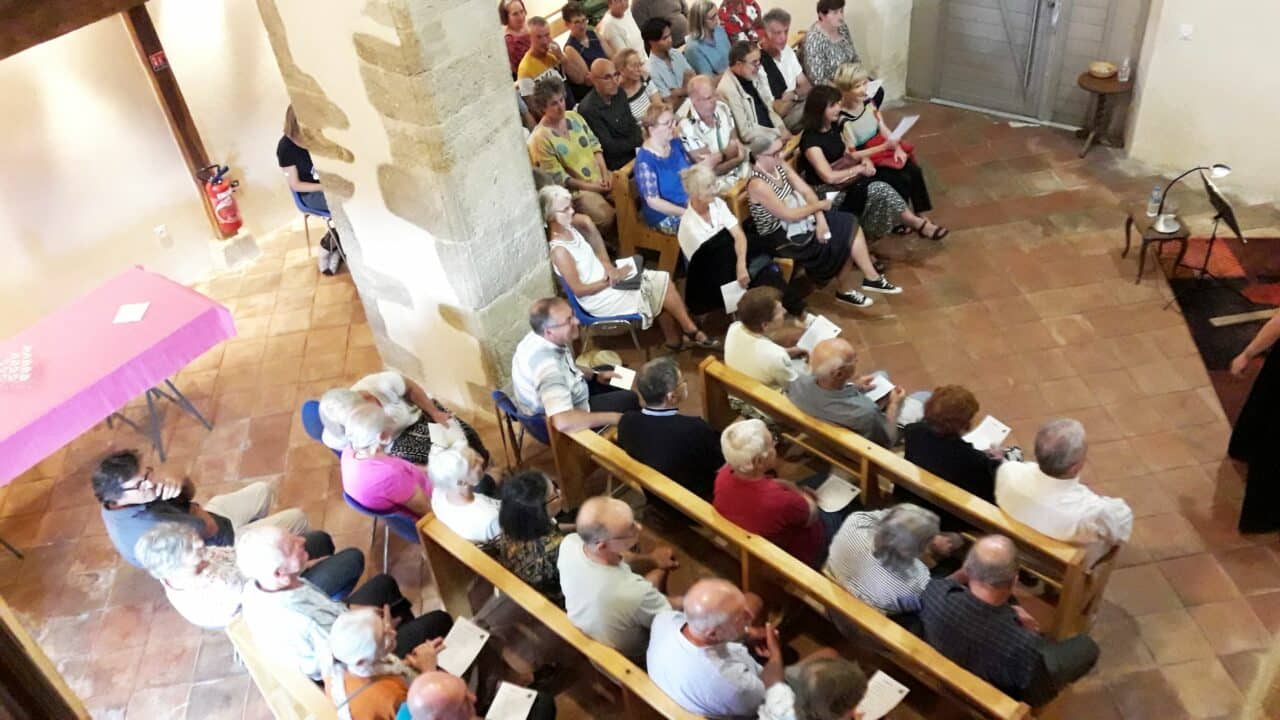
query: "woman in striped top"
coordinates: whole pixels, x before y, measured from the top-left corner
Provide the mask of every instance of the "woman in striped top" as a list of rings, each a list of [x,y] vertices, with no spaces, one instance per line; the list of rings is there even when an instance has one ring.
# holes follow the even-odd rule
[[[809,185],[777,155],[777,142],[762,152],[756,153],[747,186],[752,224],[756,235],[770,245],[774,253],[797,260],[816,283],[823,286],[835,278],[837,284],[836,299],[859,307],[868,307],[874,302],[856,288],[852,275],[854,264],[864,275],[861,290],[895,295],[903,290],[888,281],[875,267],[869,253],[865,236],[852,214],[831,210],[831,200],[820,199]]]
[[[659,91],[653,86],[645,75],[645,60],[636,50],[628,48],[619,52],[614,59],[614,63],[621,76],[620,86],[627,97],[631,112],[637,123],[641,121],[653,101],[660,99]]]

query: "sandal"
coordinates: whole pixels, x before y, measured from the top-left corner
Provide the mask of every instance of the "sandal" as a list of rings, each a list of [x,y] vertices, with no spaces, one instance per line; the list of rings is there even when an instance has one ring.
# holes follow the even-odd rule
[[[926,218],[922,222],[915,230],[921,237],[935,241],[939,241],[946,237],[949,233],[949,229],[932,222]],[[930,224],[934,224],[935,228],[934,232],[928,234],[923,230]]]
[[[692,346],[703,349],[717,349],[721,347],[721,341],[708,335],[702,340],[697,340],[697,335],[703,331],[696,329],[693,331],[686,331],[683,336]]]

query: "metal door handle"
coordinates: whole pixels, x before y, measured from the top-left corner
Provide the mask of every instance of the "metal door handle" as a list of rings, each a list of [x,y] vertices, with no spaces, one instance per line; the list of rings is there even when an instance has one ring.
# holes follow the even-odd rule
[[[1034,5],[1029,32],[1028,48],[1023,69],[1022,88],[1025,94],[1031,77],[1037,43],[1038,27],[1042,6],[1042,0],[1034,0]],[[1057,6],[1056,0],[1048,0],[1054,10],[1054,22],[1056,22]]]

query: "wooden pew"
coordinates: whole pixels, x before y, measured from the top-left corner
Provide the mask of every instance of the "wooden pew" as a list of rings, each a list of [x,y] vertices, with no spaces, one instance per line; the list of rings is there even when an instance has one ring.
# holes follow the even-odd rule
[[[973,717],[1010,720],[1030,717],[1030,707],[1014,700],[945,657],[901,626],[861,601],[838,584],[763,538],[749,533],[723,517],[707,502],[655,470],[631,458],[620,447],[589,431],[578,431],[563,436],[562,450],[585,458],[572,466],[579,467],[588,462],[623,480],[661,498],[709,532],[721,545],[736,554],[741,573],[737,580],[741,588],[766,595],[776,595],[768,589],[772,584],[783,585],[788,592],[846,617],[863,631],[893,663],[938,693],[954,700]]]
[[[583,655],[601,672],[621,688],[626,718],[667,718],[673,720],[696,720],[703,717],[684,710],[659,689],[644,671],[615,650],[588,637],[571,623],[566,613],[470,542],[457,535],[429,512],[417,524],[420,540],[440,593],[445,610],[455,617],[473,617],[477,609],[472,606],[468,589],[475,576],[483,578]],[[598,439],[592,431],[582,431]]]
[[[29,634],[9,605],[0,596],[0,718],[23,720],[30,718],[54,718],[70,720],[89,720],[90,715],[80,698],[72,691],[53,663]]]
[[[1087,630],[1099,605],[1117,553],[1115,549],[1090,569],[1085,564],[1086,551],[1045,535],[1009,517],[1004,511],[847,429],[812,417],[795,406],[787,397],[709,356],[699,367],[704,383],[704,415],[713,427],[722,429],[737,419],[737,414],[730,408],[728,399],[731,394],[760,409],[785,429],[783,434],[813,453],[850,471],[859,482],[863,504],[871,508],[880,507],[888,503],[881,479],[901,485],[983,533],[997,533],[1009,537],[1018,547],[1021,560],[1027,568],[1060,589],[1051,622],[1045,629],[1048,636],[1059,640]]]
[[[637,249],[648,249],[656,252],[659,256],[655,269],[666,271],[674,278],[680,251],[678,240],[675,235],[668,235],[648,226],[641,212],[641,198],[633,176],[634,159],[621,168],[613,172],[612,199],[616,214],[620,258],[634,255]]]
[[[283,664],[257,646],[242,616],[238,615],[228,624],[225,631],[268,705],[274,718],[278,720],[337,720],[337,713],[334,705],[324,691],[298,670],[296,666]]]

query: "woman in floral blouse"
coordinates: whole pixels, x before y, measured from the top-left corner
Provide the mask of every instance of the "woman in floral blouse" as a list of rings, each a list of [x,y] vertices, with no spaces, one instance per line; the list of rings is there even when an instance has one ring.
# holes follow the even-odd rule
[[[555,182],[572,191],[574,210],[588,216],[603,234],[614,225],[615,211],[607,198],[612,191],[612,175],[606,165],[601,144],[581,114],[566,109],[564,83],[557,78],[548,77],[537,80],[531,100],[535,110],[543,114],[528,140],[528,149],[532,166],[553,176]]]
[[[507,477],[502,484],[499,523],[503,533],[496,542],[500,562],[510,571],[559,606],[564,607],[564,598],[561,590],[557,561],[560,545],[565,536],[553,518],[560,509],[559,489],[544,473],[530,470]]]
[[[819,0],[817,6],[818,19],[809,29],[804,38],[802,60],[805,75],[813,85],[830,84],[837,68],[844,63],[855,63],[860,60],[853,43],[849,29],[844,19],[844,0]]]

